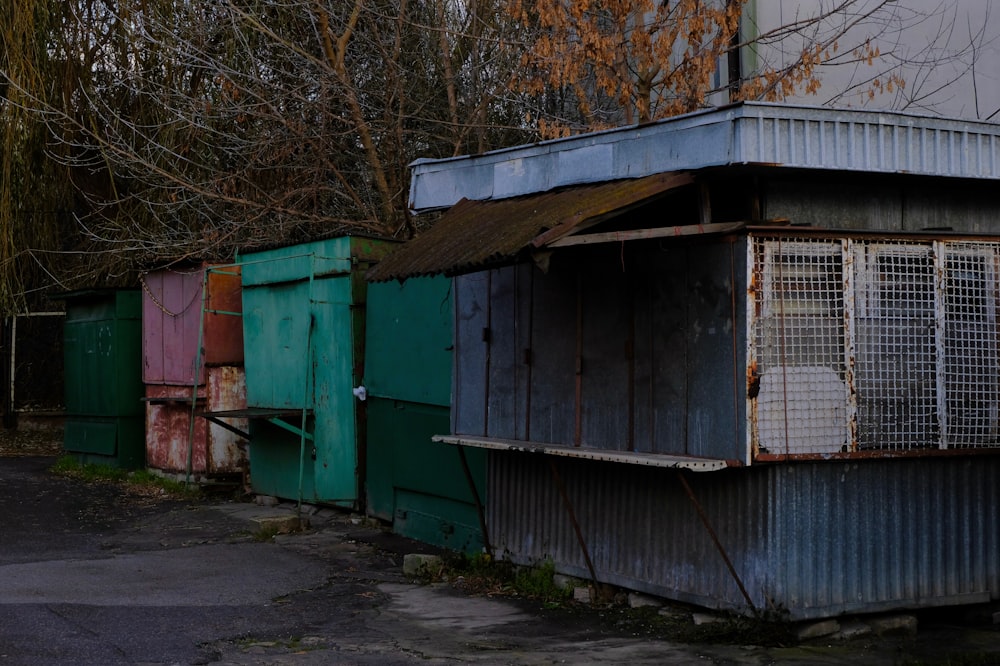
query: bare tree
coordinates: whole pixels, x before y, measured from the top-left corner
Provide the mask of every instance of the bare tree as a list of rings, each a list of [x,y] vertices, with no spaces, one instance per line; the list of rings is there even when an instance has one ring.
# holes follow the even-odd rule
[[[234,250],[298,241],[348,231],[406,238],[417,230],[408,210],[408,163],[419,157],[448,157],[570,132],[641,122],[737,99],[795,99],[822,91],[827,102],[891,98],[899,108],[925,108],[939,98],[933,67],[946,61],[973,72],[980,53],[991,45],[988,33],[942,6],[909,11],[888,0],[805,0],[750,3],[746,0],[519,0],[203,0],[7,0],[0,9],[0,114],[7,158],[0,169],[0,308],[10,309],[27,289],[126,280],[135,269],[187,259],[228,258]],[[913,47],[912,31],[937,35],[925,48]],[[830,87],[823,70],[839,73]]]
[[[42,94],[51,81],[30,81],[8,74],[6,79],[50,132],[49,156],[71,174],[85,203],[75,210],[94,268],[86,275],[116,274],[137,264],[230,255],[234,249],[284,243],[346,231],[405,237],[414,231],[408,213],[408,163],[419,156],[447,156],[524,140],[519,107],[506,82],[518,59],[510,46],[519,27],[505,15],[498,0],[413,2],[376,0],[284,0],[187,2],[183,0],[72,0],[62,23],[48,33],[48,51],[65,64],[64,90],[56,101]]]
[[[746,0],[640,0],[564,2],[560,0],[521,0],[512,6],[515,17],[538,26],[535,39],[528,44],[517,88],[534,96],[536,103],[534,118],[543,137],[662,118],[732,101],[748,99],[775,101],[815,99],[829,105],[868,104],[877,97],[886,106],[899,109],[931,108],[925,102],[972,69],[983,46],[990,42],[984,25],[970,26],[968,33],[958,34],[959,16],[952,3],[911,2],[904,6],[894,0],[789,0],[765,2]],[[961,66],[953,78],[940,75],[943,67]]]

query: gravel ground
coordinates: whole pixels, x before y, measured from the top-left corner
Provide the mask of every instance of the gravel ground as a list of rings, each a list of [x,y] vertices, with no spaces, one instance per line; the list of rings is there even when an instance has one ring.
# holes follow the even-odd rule
[[[47,456],[56,456],[62,452],[62,440],[63,434],[61,430],[43,429],[36,430],[30,429],[23,429],[19,430],[0,428],[0,457]]]

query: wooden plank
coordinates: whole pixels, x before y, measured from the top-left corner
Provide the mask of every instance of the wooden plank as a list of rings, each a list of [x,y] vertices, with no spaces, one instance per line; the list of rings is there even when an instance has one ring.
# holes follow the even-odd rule
[[[605,248],[596,256],[590,252],[580,260],[577,269],[582,276],[582,367],[582,427],[581,446],[594,448],[629,450],[632,437],[630,426],[631,397],[629,356],[631,343],[631,302],[627,274],[615,269],[620,260],[617,248]],[[600,266],[605,270],[593,270]]]
[[[513,438],[515,433],[517,391],[516,386],[517,353],[516,324],[515,266],[492,270],[492,278],[490,282],[489,335],[487,416],[487,436]]]
[[[734,222],[732,223],[716,223],[674,226],[622,231],[608,232],[581,235],[567,236],[547,244],[550,248],[637,240],[670,237],[727,233],[742,230],[746,226],[744,222]]]
[[[531,381],[530,385],[531,399],[528,436],[562,444],[571,444],[574,438],[575,346],[575,331],[573,327],[576,315],[576,273],[563,265],[554,265],[547,275],[535,274],[532,298]]]
[[[456,323],[453,377],[453,432],[474,435],[484,435],[486,431],[487,381],[489,348],[487,341],[489,334],[487,307],[489,296],[489,272],[479,272],[456,277],[454,282],[455,296],[455,319]]]

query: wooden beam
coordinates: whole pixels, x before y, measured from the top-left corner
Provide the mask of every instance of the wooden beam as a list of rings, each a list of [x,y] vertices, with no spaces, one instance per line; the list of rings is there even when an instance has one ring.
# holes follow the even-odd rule
[[[745,223],[740,222],[732,223],[716,223],[663,227],[644,229],[566,236],[548,244],[550,248],[578,245],[594,244],[658,238],[711,234],[719,234],[741,230],[745,228]]]

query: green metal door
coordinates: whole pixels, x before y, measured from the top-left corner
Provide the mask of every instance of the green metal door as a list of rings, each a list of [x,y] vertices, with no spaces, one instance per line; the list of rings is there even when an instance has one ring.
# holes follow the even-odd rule
[[[64,338],[66,421],[63,448],[85,462],[94,462],[132,468],[144,466],[145,454],[143,388],[141,376],[141,300],[138,290],[86,290],[61,295],[67,302]]]
[[[452,299],[450,278],[414,278],[402,283],[378,283],[369,285],[367,308],[365,382],[368,392],[368,416],[367,503],[369,514],[392,522],[395,532],[426,542],[470,553],[482,549],[482,539],[474,498],[455,447],[432,442],[431,436],[450,432],[450,404],[452,353]],[[482,499],[485,485],[485,454],[481,451],[467,451],[467,458],[477,492]]]
[[[250,481],[255,492],[291,499],[359,507],[359,476],[363,458],[358,425],[363,422],[363,404],[356,400],[351,390],[360,383],[360,369],[363,357],[365,284],[362,278],[369,261],[380,254],[384,245],[372,240],[343,237],[242,256],[245,360],[248,408],[296,412],[280,419],[251,419]],[[297,431],[301,426],[304,412],[306,440]]]

